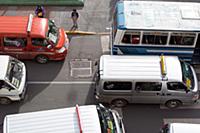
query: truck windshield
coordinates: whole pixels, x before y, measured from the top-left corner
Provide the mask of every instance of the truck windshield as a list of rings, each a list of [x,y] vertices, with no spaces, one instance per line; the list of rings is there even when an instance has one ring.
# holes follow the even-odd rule
[[[114,122],[114,119],[111,111],[101,106],[97,105],[97,109],[100,121],[101,127],[101,129],[102,133],[117,133],[116,126]]]
[[[182,78],[184,83],[187,84],[187,80],[190,80],[190,85],[188,89],[190,89],[190,90],[194,88],[194,80],[193,73],[189,64],[185,62],[181,62],[181,65],[183,76]]]
[[[6,78],[8,81],[9,82],[15,87],[18,89],[21,82],[22,76],[22,70],[23,66],[22,65],[18,60],[11,58],[10,58],[7,71]]]
[[[49,41],[55,45],[57,43],[59,36],[59,29],[58,29],[53,21],[49,20],[49,26],[48,30],[49,28],[47,36],[49,40]]]

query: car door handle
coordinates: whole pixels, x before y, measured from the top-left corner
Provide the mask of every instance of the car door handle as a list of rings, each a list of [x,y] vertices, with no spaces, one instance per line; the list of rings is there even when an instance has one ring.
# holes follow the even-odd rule
[[[168,96],[172,94],[168,93],[166,95]]]
[[[162,93],[156,93],[156,95],[160,95],[164,96],[166,94]]]

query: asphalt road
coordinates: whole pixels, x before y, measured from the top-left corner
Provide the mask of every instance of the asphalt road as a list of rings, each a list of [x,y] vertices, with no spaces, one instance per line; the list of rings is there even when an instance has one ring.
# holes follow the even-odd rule
[[[101,40],[102,36],[98,35],[93,36],[70,36],[71,42],[70,51],[65,61],[61,62],[51,62],[44,65],[38,64],[32,61],[25,61],[27,67],[29,84],[26,97],[24,101],[19,103],[14,103],[6,106],[0,105],[0,123],[2,123],[5,115],[9,114],[34,111],[58,108],[69,107],[79,104],[79,105],[96,103],[93,97],[93,90],[92,81],[95,70],[96,70],[95,63],[103,52],[103,48],[101,44]],[[157,133],[162,125],[163,122],[171,120],[187,121],[190,120],[199,123],[200,117],[199,108],[187,107],[183,109],[170,110],[163,108],[158,105],[142,105],[133,104],[121,109],[116,109],[120,112],[124,119],[124,123],[127,133]],[[113,8],[117,0],[86,0],[85,7],[79,9],[80,16],[79,25],[80,29],[84,31],[107,32],[106,27],[110,27]],[[70,12],[73,7],[49,7],[47,10],[47,17],[54,19],[57,24],[63,27],[67,30],[71,27]],[[0,7],[0,15],[25,15],[28,13],[33,13],[34,7]],[[78,68],[83,68],[88,71],[85,73]],[[2,127],[0,127],[0,133],[2,133]],[[200,0],[192,0],[199,2]]]

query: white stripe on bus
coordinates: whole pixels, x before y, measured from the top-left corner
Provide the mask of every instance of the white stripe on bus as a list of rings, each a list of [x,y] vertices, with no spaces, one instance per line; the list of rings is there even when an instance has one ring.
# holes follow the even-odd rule
[[[193,54],[194,51],[185,51],[171,50],[147,50],[147,52],[151,52],[164,53],[188,53]]]

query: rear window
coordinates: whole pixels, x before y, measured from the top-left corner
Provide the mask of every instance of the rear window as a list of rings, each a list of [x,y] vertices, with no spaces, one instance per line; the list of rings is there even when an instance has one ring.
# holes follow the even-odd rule
[[[124,81],[126,82],[123,82],[119,81],[121,82],[117,81],[107,81],[105,82],[104,83],[104,87],[103,85],[104,90],[131,90],[132,88],[132,82],[128,82]]]

